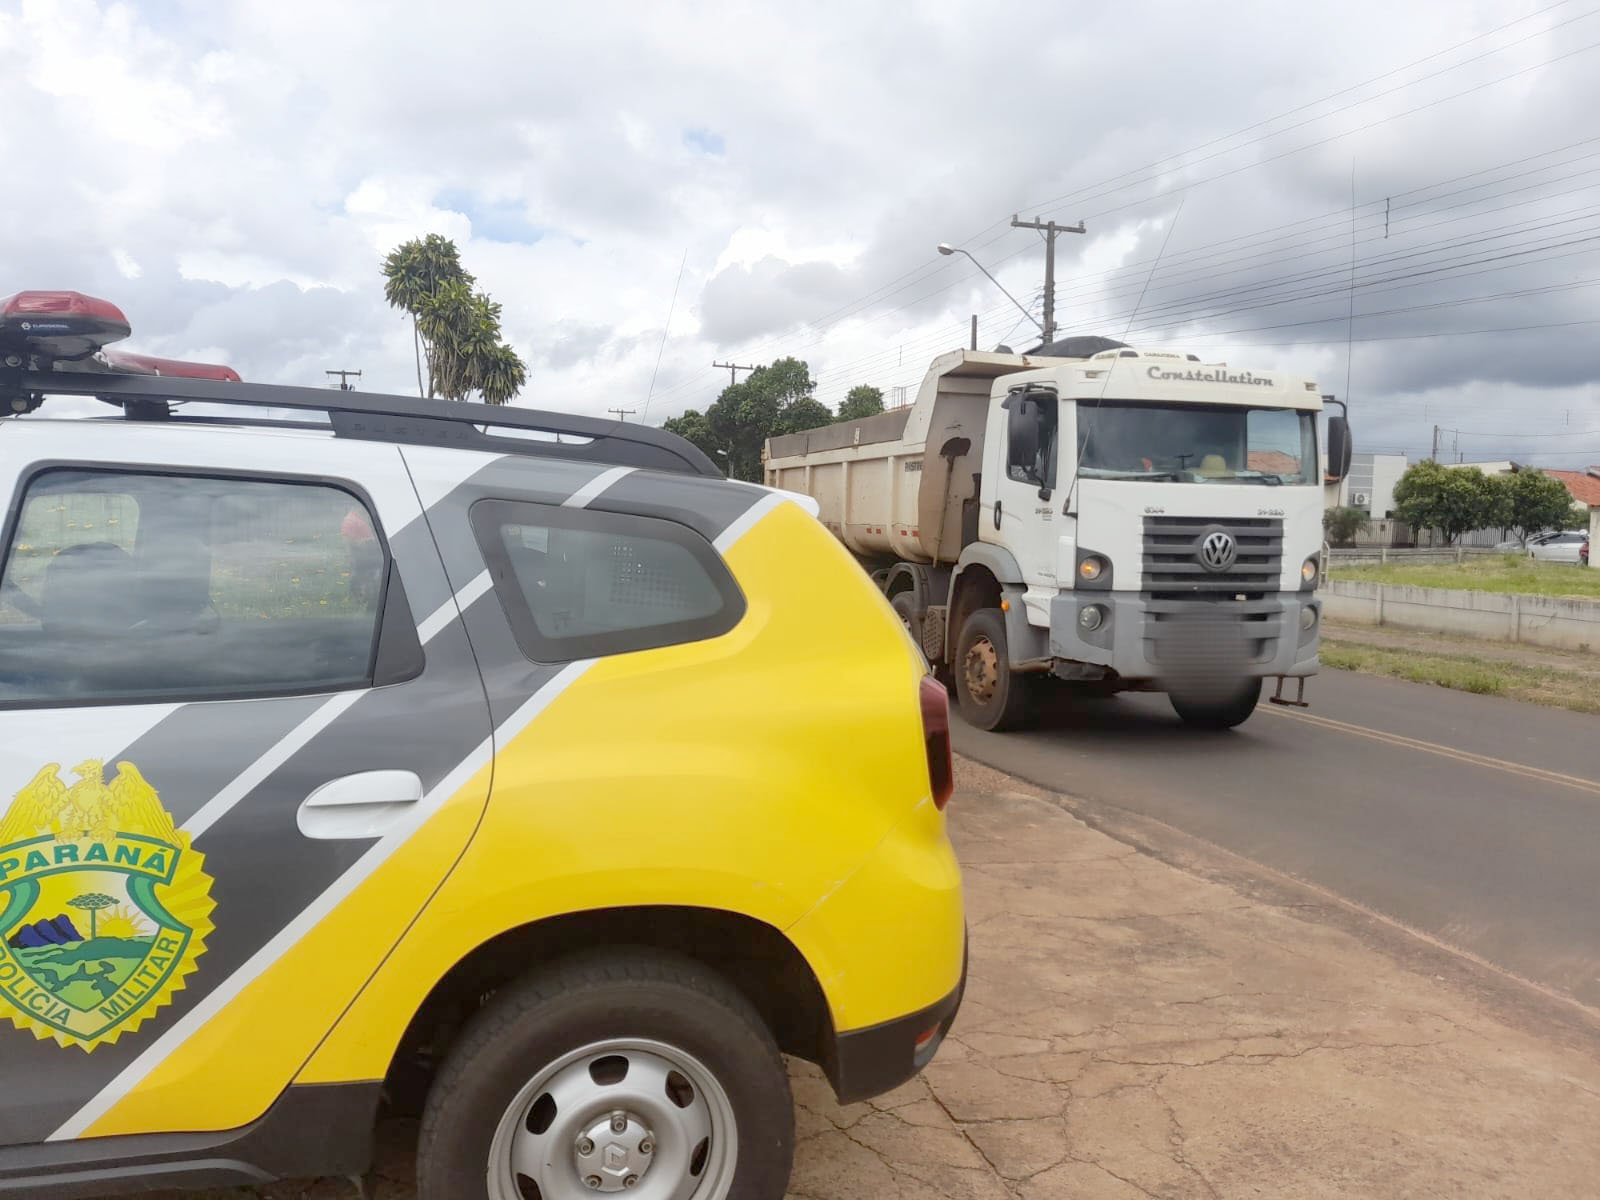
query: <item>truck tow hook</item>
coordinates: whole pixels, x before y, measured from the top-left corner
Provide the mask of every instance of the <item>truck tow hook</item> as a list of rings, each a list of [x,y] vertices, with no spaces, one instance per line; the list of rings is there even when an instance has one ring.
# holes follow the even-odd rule
[[[1282,695],[1286,676],[1277,676],[1277,686],[1275,692],[1269,699],[1271,703],[1284,706],[1306,708],[1310,703],[1304,700],[1305,680],[1304,676],[1297,677],[1298,688],[1296,697],[1292,700]]]

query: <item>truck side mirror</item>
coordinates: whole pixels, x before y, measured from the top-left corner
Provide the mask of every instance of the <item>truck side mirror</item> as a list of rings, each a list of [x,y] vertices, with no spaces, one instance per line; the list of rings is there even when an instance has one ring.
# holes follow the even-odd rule
[[[1334,416],[1330,415],[1328,419],[1327,473],[1334,480],[1342,480],[1349,473],[1353,447],[1347,419],[1342,416]]]
[[[1006,461],[1009,469],[1022,468],[1031,482],[1042,483],[1035,468],[1038,461],[1038,437],[1042,423],[1038,404],[1025,395],[1010,395],[1006,400]]]

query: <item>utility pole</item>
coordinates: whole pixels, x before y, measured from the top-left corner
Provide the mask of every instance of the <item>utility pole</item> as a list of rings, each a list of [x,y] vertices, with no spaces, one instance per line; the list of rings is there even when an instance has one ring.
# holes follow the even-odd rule
[[[977,314],[972,314],[971,318],[970,339],[970,349],[975,352],[978,348],[978,318]]]
[[[737,383],[736,373],[741,370],[750,371],[757,369],[757,367],[748,365],[740,365],[730,362],[713,362],[712,366],[719,369],[725,368],[730,370],[730,386]]]
[[[1081,221],[1075,225],[1062,225],[1052,221],[1043,221],[1036,217],[1033,221],[1021,221],[1015,213],[1010,223],[1012,227],[1037,230],[1044,233],[1047,247],[1045,266],[1043,303],[1043,343],[1048,344],[1055,340],[1056,326],[1054,314],[1055,304],[1055,248],[1056,238],[1059,233],[1071,233],[1082,234],[1086,232],[1085,226]]]
[[[620,422],[625,422],[627,415],[632,415],[637,411],[632,409],[613,408],[606,411],[615,414]]]
[[[1434,463],[1438,461],[1440,432],[1440,428],[1437,424],[1433,426],[1433,437],[1430,458]]]
[[[363,373],[359,370],[347,370],[343,369],[333,370],[325,370],[326,374],[340,377],[339,390],[346,391],[355,390],[349,381],[350,377],[360,378]]]

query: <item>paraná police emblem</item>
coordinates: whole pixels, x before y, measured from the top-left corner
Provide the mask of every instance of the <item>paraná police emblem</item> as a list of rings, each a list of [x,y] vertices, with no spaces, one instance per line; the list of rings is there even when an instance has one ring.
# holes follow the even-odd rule
[[[203,871],[203,857],[191,847],[189,835],[178,830],[155,789],[131,762],[120,762],[108,783],[104,762],[91,759],[68,770],[73,782],[62,779],[60,764],[48,764],[15,796],[0,822],[0,1015],[39,1038],[90,1051],[135,1030],[172,998],[195,968],[212,928],[211,880]]]

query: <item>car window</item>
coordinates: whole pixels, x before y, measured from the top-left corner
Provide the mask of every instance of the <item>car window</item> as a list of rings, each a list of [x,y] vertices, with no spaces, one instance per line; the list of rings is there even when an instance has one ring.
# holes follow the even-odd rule
[[[343,689],[366,684],[371,671],[386,560],[374,520],[364,504],[351,493],[330,485],[302,482],[60,469],[35,475],[23,496],[0,577],[0,704],[93,704],[156,698],[195,699]]]
[[[473,506],[473,525],[503,606],[522,651],[534,661],[553,662],[625,652],[712,637],[731,629],[745,610],[742,595],[712,546],[696,532],[670,521],[491,500]]]

